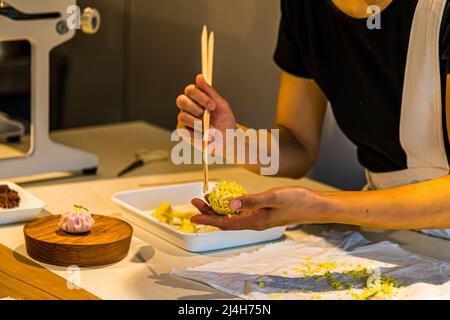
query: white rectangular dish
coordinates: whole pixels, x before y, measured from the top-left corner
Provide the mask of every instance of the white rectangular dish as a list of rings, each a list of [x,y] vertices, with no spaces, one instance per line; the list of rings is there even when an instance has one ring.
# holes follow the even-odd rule
[[[112,200],[121,206],[127,212],[124,217],[142,228],[172,243],[181,248],[191,252],[203,252],[259,243],[278,239],[282,237],[286,228],[284,227],[273,228],[265,231],[253,231],[249,230],[239,231],[216,231],[205,233],[185,233],[151,216],[152,212],[161,205],[162,202],[168,202],[173,206],[179,206],[189,204],[193,198],[200,198],[203,196],[202,187],[202,183],[192,183],[188,184],[183,184],[134,190],[121,192],[112,196]]]
[[[41,212],[45,207],[45,203],[14,183],[8,182],[0,182],[0,185],[8,185],[9,188],[18,192],[19,193],[20,201],[18,208],[6,209],[0,208],[0,225],[3,225],[16,223],[30,221],[36,219]]]

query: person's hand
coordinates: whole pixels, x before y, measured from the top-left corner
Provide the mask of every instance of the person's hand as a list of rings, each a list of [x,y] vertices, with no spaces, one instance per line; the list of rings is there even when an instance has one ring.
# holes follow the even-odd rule
[[[193,137],[195,121],[202,121],[203,114],[205,109],[210,111],[211,116],[210,127],[219,130],[225,137],[226,129],[236,129],[237,125],[236,120],[228,102],[218,94],[215,88],[209,86],[202,75],[198,75],[196,79],[196,84],[189,85],[185,88],[184,93],[177,98],[176,103],[180,111],[178,115],[178,129],[188,129]]]
[[[191,221],[196,224],[215,226],[223,230],[264,230],[280,226],[284,226],[294,224],[307,224],[328,223],[325,207],[319,194],[307,189],[298,187],[285,187],[283,188],[277,188],[258,194],[248,195],[234,199],[230,203],[230,209],[240,212],[237,215],[223,216],[217,215],[206,202],[200,199],[193,199],[192,204],[203,214],[192,217]]]

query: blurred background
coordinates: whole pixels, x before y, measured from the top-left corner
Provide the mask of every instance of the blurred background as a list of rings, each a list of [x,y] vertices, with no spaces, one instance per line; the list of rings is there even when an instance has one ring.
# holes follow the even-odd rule
[[[171,130],[175,128],[177,112],[175,99],[200,71],[200,37],[202,25],[207,24],[216,34],[215,86],[231,103],[240,122],[251,127],[262,128],[271,126],[274,120],[277,95],[279,72],[272,59],[276,41],[280,15],[279,0],[78,0],[79,7],[94,6],[102,13],[102,27],[98,34],[91,36],[78,32],[73,40],[55,49],[51,58],[51,128],[55,130],[137,120],[143,120]],[[14,121],[18,121],[24,125],[24,130],[29,131],[30,45],[23,42],[0,42],[0,112],[6,113]],[[355,147],[342,135],[329,111],[326,118],[320,159],[310,176],[316,179],[344,189],[353,190],[361,188],[364,183],[363,170],[357,162]]]

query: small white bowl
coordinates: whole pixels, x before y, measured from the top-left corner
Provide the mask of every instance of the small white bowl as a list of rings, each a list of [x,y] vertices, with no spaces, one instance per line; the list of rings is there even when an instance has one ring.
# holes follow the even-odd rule
[[[8,185],[10,189],[17,191],[19,193],[20,201],[19,206],[15,208],[9,209],[0,208],[0,225],[4,225],[9,224],[29,221],[37,219],[38,216],[45,207],[45,203],[14,183],[8,182],[0,182],[0,185]]]

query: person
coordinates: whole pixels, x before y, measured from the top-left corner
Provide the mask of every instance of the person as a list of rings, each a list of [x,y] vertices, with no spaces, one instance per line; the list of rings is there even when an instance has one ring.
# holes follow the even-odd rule
[[[279,129],[280,167],[279,176],[301,178],[312,168],[318,155],[324,114],[329,101],[339,126],[357,147],[359,161],[367,170],[367,188],[362,191],[317,192],[300,187],[278,187],[259,194],[251,194],[231,201],[230,208],[240,213],[230,217],[217,216],[204,200],[194,199],[193,204],[203,213],[191,219],[194,223],[210,225],[226,230],[254,229],[262,230],[278,226],[297,224],[343,224],[388,229],[411,229],[446,237],[450,226],[450,183],[448,155],[450,151],[447,127],[449,102],[447,94],[450,52],[450,7],[446,0],[281,0],[282,15],[274,60],[282,70],[275,128]],[[209,86],[202,76],[197,76],[195,84],[187,86],[183,94],[176,99],[179,110],[178,127],[192,130],[195,121],[200,121],[205,109],[211,111],[211,126],[220,131],[246,127],[238,123],[229,104],[214,87]],[[258,165],[247,167],[253,171],[258,171]],[[378,7],[378,15],[372,15]],[[373,22],[378,18],[379,26]]]

